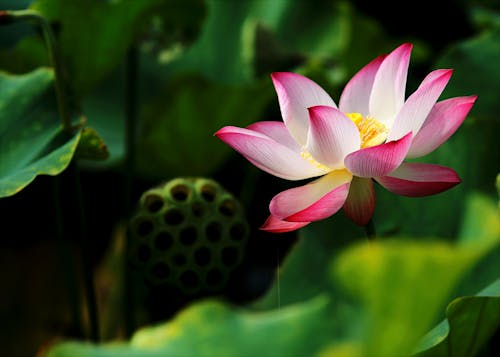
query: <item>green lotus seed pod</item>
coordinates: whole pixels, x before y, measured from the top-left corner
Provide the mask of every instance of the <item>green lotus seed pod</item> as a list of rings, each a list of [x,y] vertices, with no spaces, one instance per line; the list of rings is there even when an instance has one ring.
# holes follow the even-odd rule
[[[129,228],[130,243],[131,247],[129,260],[150,284],[157,286],[169,285],[177,288],[186,294],[194,294],[215,292],[221,290],[227,282],[231,273],[242,260],[249,234],[249,229],[242,206],[233,196],[213,180],[204,178],[176,178],[160,186],[145,191],[141,197],[137,211],[130,221]]]

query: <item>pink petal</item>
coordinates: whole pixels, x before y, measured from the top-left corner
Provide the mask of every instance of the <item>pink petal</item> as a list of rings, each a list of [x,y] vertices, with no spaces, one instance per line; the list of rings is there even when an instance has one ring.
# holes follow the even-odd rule
[[[348,155],[345,160],[346,167],[353,175],[361,177],[373,177],[384,176],[398,167],[404,159],[411,144],[411,133],[409,133],[402,138],[396,141],[389,142],[379,145],[362,149]]]
[[[291,134],[299,144],[304,145],[306,144],[309,122],[309,118],[307,108],[320,105],[332,106],[336,108],[334,101],[320,86],[313,81],[301,75],[287,72],[274,72],[271,77],[277,93],[281,112],[284,122]]]
[[[405,89],[407,77],[407,73],[412,47],[412,45],[407,43],[400,46],[394,50],[384,59],[375,76],[369,101],[370,111],[370,115],[389,127],[390,127],[395,116],[403,105],[405,97]]]
[[[295,141],[282,121],[259,121],[261,122],[256,122],[248,126],[247,129],[255,131],[263,134],[269,137],[275,141],[284,145],[299,153],[301,152],[301,146]]]
[[[438,165],[421,163],[403,163],[400,167],[387,176],[376,178],[376,181],[388,190],[399,195],[414,197],[418,197],[436,194],[449,189],[460,183],[460,179],[455,171],[446,167]]]
[[[275,176],[290,180],[298,180],[322,175],[327,172],[311,164],[301,157],[299,153],[263,134],[252,130],[230,126],[226,126],[215,133],[216,136],[241,154],[257,167]]]
[[[370,113],[369,108],[369,101],[375,76],[382,62],[386,56],[382,55],[373,60],[356,73],[346,85],[341,95],[339,103],[339,109],[345,113],[359,113],[367,117]]]
[[[354,177],[350,185],[349,194],[345,203],[344,202],[343,210],[347,217],[354,221],[357,225],[366,225],[373,215],[375,207],[375,192],[372,179]]]
[[[260,229],[267,232],[276,233],[283,233],[293,231],[301,228],[309,224],[311,222],[290,222],[281,220],[271,215],[269,217]]]
[[[388,135],[387,140],[395,140],[400,138],[410,132],[416,135],[447,84],[452,74],[452,70],[446,70],[440,69],[432,72],[424,79],[418,88],[407,100],[396,117]]]
[[[317,161],[333,169],[337,169],[344,168],[344,159],[346,155],[360,148],[361,142],[359,132],[355,124],[341,112],[335,108],[324,106],[309,107],[310,121],[310,127],[306,149],[312,156]]]
[[[458,97],[452,98],[436,103],[418,133],[414,138],[407,157],[414,158],[423,156],[433,151],[447,140],[455,132],[465,119],[472,107],[477,97],[475,96],[470,96],[466,97]]]
[[[309,222],[323,219],[332,215],[338,211],[342,206],[347,196],[349,188],[349,183],[353,177],[345,170],[334,171],[308,184],[281,192],[272,199],[269,207],[272,215],[279,219],[296,222]]]

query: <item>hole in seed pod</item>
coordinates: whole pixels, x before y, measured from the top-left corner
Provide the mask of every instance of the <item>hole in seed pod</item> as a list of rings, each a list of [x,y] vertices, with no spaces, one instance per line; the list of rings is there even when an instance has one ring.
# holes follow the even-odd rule
[[[210,184],[206,184],[202,186],[200,190],[201,191],[201,195],[205,201],[209,202],[213,202],[215,199],[217,193],[217,189],[212,185]]]
[[[235,201],[231,199],[226,199],[220,204],[219,208],[219,212],[228,217],[233,217],[237,210],[237,205]]]
[[[220,223],[216,221],[212,221],[206,226],[205,231],[206,237],[207,237],[209,241],[214,242],[220,241],[222,237],[222,227]]]
[[[217,286],[221,284],[224,280],[224,275],[217,269],[210,269],[206,276],[206,280],[207,284],[213,286]]]
[[[183,245],[189,246],[194,244],[197,239],[197,232],[196,228],[192,226],[190,226],[183,228],[180,232],[180,240]]]
[[[157,278],[160,279],[166,279],[168,278],[170,274],[170,270],[167,264],[163,263],[160,262],[153,265],[152,270],[151,270],[153,275]]]
[[[182,202],[186,201],[189,196],[190,192],[190,191],[189,187],[183,184],[177,184],[171,188],[170,192],[173,199],[177,201]]]
[[[181,254],[177,254],[173,257],[173,261],[176,266],[182,266],[186,264],[187,262],[187,260],[185,256]]]
[[[167,232],[163,231],[157,233],[154,241],[156,249],[163,251],[167,250],[171,248],[173,244],[173,239],[171,234]]]
[[[181,282],[186,288],[191,289],[195,287],[199,284],[200,280],[198,276],[195,272],[188,270],[181,274],[180,279]]]
[[[244,239],[246,235],[246,226],[242,223],[234,223],[230,228],[230,236],[233,241],[240,241]]]
[[[152,232],[153,228],[153,224],[151,220],[143,218],[136,222],[135,227],[136,234],[141,237],[144,237],[148,235]]]
[[[165,223],[166,223],[170,225],[178,225],[182,223],[184,219],[184,215],[183,212],[178,209],[174,208],[170,209],[165,213],[164,218]]]
[[[147,210],[151,213],[156,213],[161,210],[164,204],[164,202],[162,197],[156,194],[148,194],[145,198],[144,204]]]
[[[137,250],[137,259],[142,263],[144,263],[148,261],[151,256],[151,252],[149,246],[145,245],[140,245]]]
[[[221,255],[221,259],[225,266],[232,266],[236,264],[239,258],[239,254],[238,250],[234,247],[226,247],[222,249]]]
[[[195,217],[202,217],[205,211],[203,204],[199,202],[195,202],[191,205],[192,209],[192,212]]]
[[[211,251],[206,247],[200,247],[195,251],[194,256],[195,262],[200,266],[205,266],[209,264],[211,260]]]

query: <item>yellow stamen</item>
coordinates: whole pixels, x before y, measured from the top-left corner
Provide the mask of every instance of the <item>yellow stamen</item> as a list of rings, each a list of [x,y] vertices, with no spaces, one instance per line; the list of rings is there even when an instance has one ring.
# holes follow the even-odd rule
[[[346,113],[346,115],[358,128],[360,134],[361,142],[361,148],[371,147],[385,142],[389,131],[387,127],[382,123],[373,118],[368,116],[364,117],[359,113]]]
[[[322,170],[327,171],[331,171],[331,169],[324,165],[316,161],[308,151],[303,146],[301,153],[300,152],[301,157],[314,166]]]

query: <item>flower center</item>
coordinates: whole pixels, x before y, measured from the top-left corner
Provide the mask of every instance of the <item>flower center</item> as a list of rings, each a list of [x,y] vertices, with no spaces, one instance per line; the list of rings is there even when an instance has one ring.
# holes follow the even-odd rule
[[[320,169],[326,171],[331,171],[331,169],[325,165],[322,164],[315,160],[309,152],[303,146],[301,153],[300,152],[301,157],[305,159],[307,162]]]
[[[386,140],[389,130],[384,124],[380,122],[375,119],[368,116],[364,117],[359,113],[344,113],[357,127],[359,131],[361,140],[361,148],[371,147],[382,143]]]

